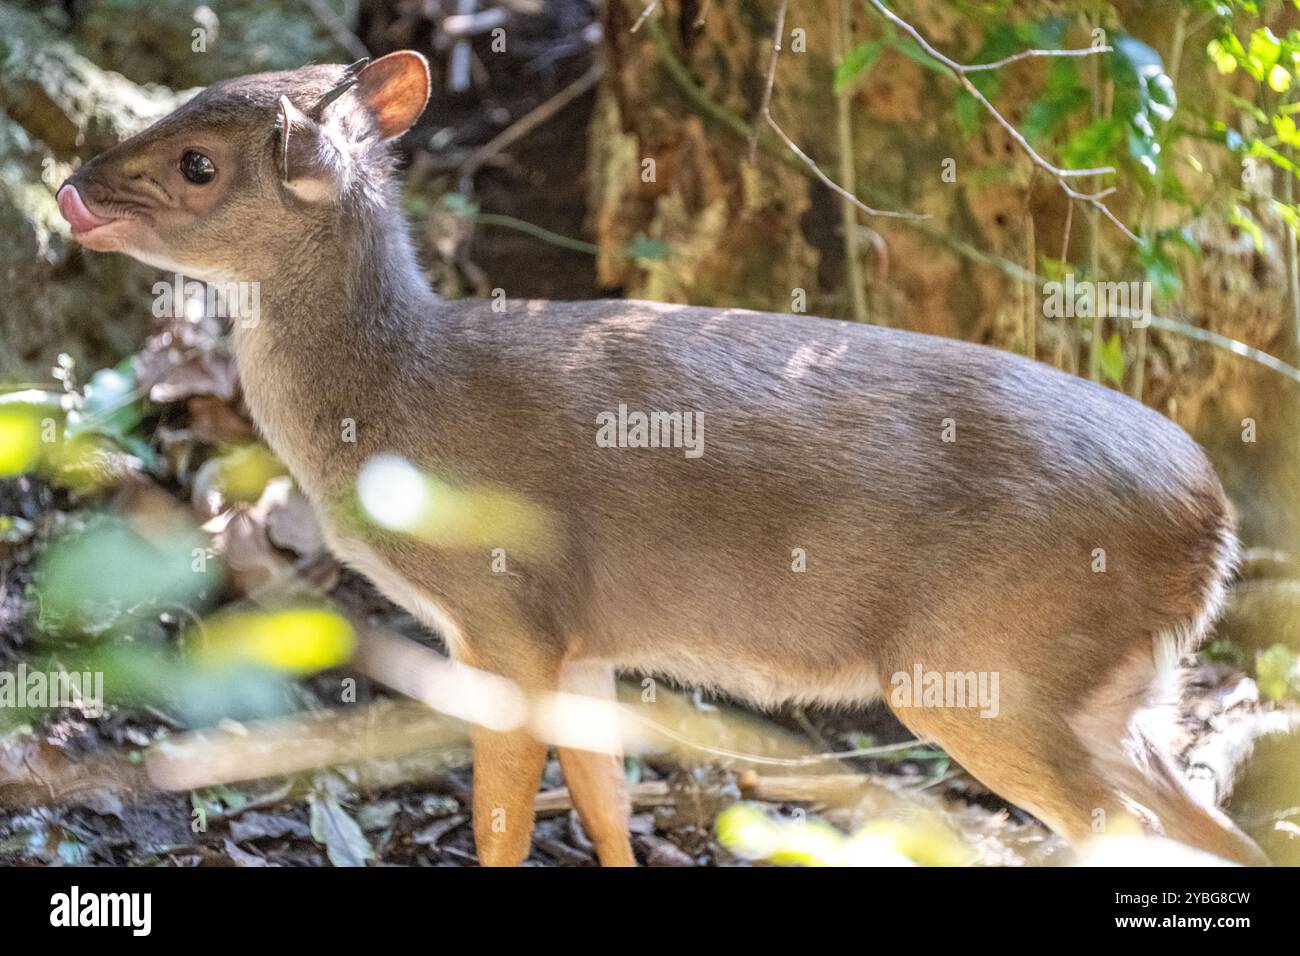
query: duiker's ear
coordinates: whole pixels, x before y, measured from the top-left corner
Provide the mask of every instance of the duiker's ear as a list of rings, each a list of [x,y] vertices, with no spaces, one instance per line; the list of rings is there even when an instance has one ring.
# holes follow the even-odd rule
[[[280,135],[279,164],[283,185],[298,197],[309,202],[321,202],[337,197],[344,173],[346,159],[322,127],[295,107],[287,97],[281,96],[280,101]]]
[[[402,135],[416,122],[428,102],[430,91],[430,79],[428,63],[424,56],[410,49],[392,53],[370,63],[358,75],[354,91],[359,101],[371,116],[382,139],[387,140]]]

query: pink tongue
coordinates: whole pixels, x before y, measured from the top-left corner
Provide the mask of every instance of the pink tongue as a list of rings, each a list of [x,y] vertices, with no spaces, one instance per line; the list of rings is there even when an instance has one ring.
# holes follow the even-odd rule
[[[65,185],[59,190],[56,199],[60,213],[71,226],[74,234],[86,232],[112,221],[94,214],[87,208],[75,187],[71,185]]]

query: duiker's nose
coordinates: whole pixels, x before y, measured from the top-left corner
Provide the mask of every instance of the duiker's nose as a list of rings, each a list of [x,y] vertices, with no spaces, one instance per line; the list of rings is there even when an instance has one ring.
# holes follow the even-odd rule
[[[74,237],[111,222],[113,220],[95,214],[87,207],[76,186],[70,179],[62,185],[56,195],[56,200],[61,215],[70,224]]]

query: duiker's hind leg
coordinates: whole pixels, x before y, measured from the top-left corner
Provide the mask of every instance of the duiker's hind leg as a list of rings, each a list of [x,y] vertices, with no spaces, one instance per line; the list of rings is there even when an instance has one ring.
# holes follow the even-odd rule
[[[1165,726],[1174,719],[1171,705],[1149,706],[1158,677],[1155,655],[1139,651],[1117,667],[1069,720],[1103,777],[1137,815],[1169,838],[1210,852],[1225,859],[1249,865],[1268,865],[1268,861],[1256,843],[1217,808],[1204,806],[1193,797],[1183,777],[1167,752]],[[1172,700],[1172,690],[1164,695]],[[1165,675],[1172,682],[1174,674]]]
[[[1034,715],[1024,711],[982,719],[976,711],[890,705],[899,720],[920,737],[935,742],[990,790],[1012,803],[1028,811],[1075,846],[1094,834],[1096,822],[1122,809],[1116,794],[1093,768],[1091,757],[1068,725],[1059,716],[1046,709]]]
[[[916,733],[939,744],[970,773],[1003,798],[1027,810],[1075,846],[1105,830],[1106,823],[1125,813],[1136,816],[1150,829],[1238,863],[1267,863],[1256,845],[1219,812],[1199,805],[1190,795],[1171,763],[1159,750],[1140,718],[1154,671],[1153,661],[1116,671],[1119,676],[1072,709],[1046,689],[1008,672],[997,717],[981,717],[978,709],[890,705],[901,721]]]
[[[1116,789],[1135,804],[1149,811],[1161,831],[1171,839],[1208,851],[1224,859],[1247,865],[1268,865],[1269,861],[1255,842],[1218,809],[1202,805],[1192,796],[1177,769],[1167,756],[1149,746],[1146,754],[1134,758],[1124,754],[1113,774]]]

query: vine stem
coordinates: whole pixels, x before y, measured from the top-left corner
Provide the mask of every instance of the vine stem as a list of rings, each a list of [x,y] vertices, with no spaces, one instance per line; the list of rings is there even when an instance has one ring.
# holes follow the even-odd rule
[[[860,238],[855,207],[851,202],[841,199],[841,224],[844,235],[845,274],[854,322],[865,323],[870,322],[861,259]],[[853,140],[850,91],[845,88],[836,94],[837,157],[840,181],[847,191],[856,195],[856,178],[853,160]],[[832,42],[837,62],[843,63],[850,45],[852,27],[848,0],[827,0],[830,10]]]

